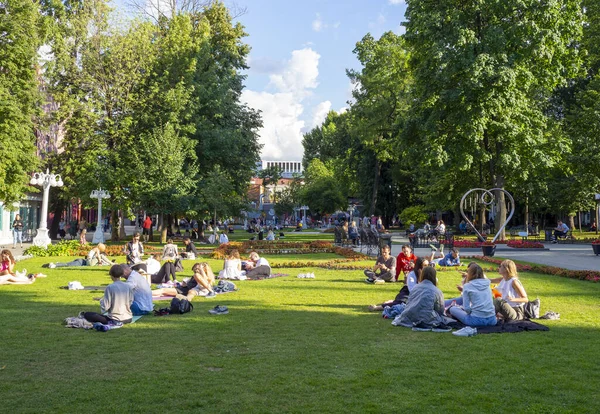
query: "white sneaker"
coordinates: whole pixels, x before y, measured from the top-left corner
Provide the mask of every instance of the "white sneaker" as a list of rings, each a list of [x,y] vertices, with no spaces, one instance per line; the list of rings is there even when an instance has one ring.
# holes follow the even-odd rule
[[[384,280],[380,279],[375,279],[374,284],[384,284],[385,282]]]
[[[26,276],[27,274],[27,270],[25,269],[24,268],[21,272],[17,271],[16,270],[16,275],[17,277],[22,278]]]
[[[49,263],[48,267],[52,269],[56,268],[56,264],[52,263]]]
[[[475,328],[470,327],[466,327],[452,333],[453,335],[458,336],[465,337],[469,337],[473,336],[477,334],[477,329]]]

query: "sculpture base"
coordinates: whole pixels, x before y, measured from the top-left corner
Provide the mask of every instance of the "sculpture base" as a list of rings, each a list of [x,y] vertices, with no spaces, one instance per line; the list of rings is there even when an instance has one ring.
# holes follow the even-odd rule
[[[104,243],[104,233],[102,230],[101,226],[97,226],[97,228],[93,236],[92,244]]]
[[[47,246],[51,244],[51,240],[49,236],[48,235],[48,229],[44,228],[38,228],[36,236],[33,240],[33,245],[35,246],[47,248]]]

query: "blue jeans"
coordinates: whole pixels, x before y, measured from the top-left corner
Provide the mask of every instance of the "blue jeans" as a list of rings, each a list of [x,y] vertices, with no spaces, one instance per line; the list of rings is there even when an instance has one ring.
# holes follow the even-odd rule
[[[451,305],[454,300],[456,303],[456,305],[461,306],[463,305],[463,299],[461,295],[460,297],[459,297],[448,299],[445,300],[444,306],[447,307]]]
[[[22,230],[19,230],[13,229],[13,246],[17,246],[16,245],[18,241],[21,245],[23,243],[22,238]]]
[[[140,308],[138,303],[134,301],[131,305],[130,308],[134,316],[146,315],[150,313],[150,311],[142,311]]]
[[[86,259],[74,259],[76,260],[70,262],[64,263],[55,263],[56,267],[72,267],[87,266],[88,264]]]
[[[468,326],[492,326],[496,325],[497,321],[496,316],[487,317],[487,318],[476,317],[466,313],[463,309],[457,306],[452,306],[449,311],[452,316],[464,324]]]

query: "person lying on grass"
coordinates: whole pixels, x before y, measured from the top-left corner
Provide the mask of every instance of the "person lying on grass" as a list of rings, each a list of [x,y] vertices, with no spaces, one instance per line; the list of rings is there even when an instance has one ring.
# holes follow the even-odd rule
[[[253,251],[249,255],[249,261],[245,262],[245,267],[247,279],[248,278],[270,277],[271,273],[271,268],[269,262],[265,259],[260,257],[257,252]]]
[[[405,285],[401,288],[399,292],[396,296],[394,300],[390,300],[380,304],[371,305],[368,307],[369,311],[382,311],[386,307],[391,307],[403,303],[405,304],[407,301],[411,290],[417,285],[420,274],[423,268],[429,266],[429,261],[425,258],[420,257],[416,261],[415,266],[413,270],[406,276],[407,280]]]
[[[134,270],[128,265],[122,263],[123,271],[123,277],[126,281],[126,283],[130,285],[133,291],[133,301],[130,307],[133,315],[146,315],[153,311],[152,292],[150,286],[145,277],[144,277]]]
[[[493,283],[500,283],[496,288],[502,295],[502,297],[493,299],[496,312],[500,314],[504,320],[520,320],[524,319],[524,306],[528,301],[527,294],[518,277],[516,265],[513,260],[504,260],[499,267],[500,278],[489,279]]]
[[[193,275],[187,282],[183,282],[181,286],[170,288],[164,288],[153,290],[151,294],[155,297],[166,296],[171,296],[192,301],[195,296],[213,297],[216,296],[213,287],[215,280],[214,274],[209,264],[205,262],[197,263],[192,267]]]
[[[447,311],[454,318],[466,325],[474,327],[481,326],[494,326],[497,322],[492,292],[490,286],[490,280],[485,277],[483,270],[477,263],[471,263],[468,268],[465,283],[462,290],[462,306],[455,305],[451,305]]]
[[[376,263],[373,268],[373,270],[365,270],[364,273],[367,277],[366,282],[378,284],[388,282],[395,282],[396,266],[396,259],[390,255],[390,247],[386,245],[387,246],[382,247],[382,255],[377,258]]]
[[[425,329],[431,330],[431,327],[442,325],[446,322],[443,315],[444,311],[444,300],[442,291],[437,286],[437,280],[435,268],[428,266],[421,271],[418,284],[411,291],[405,307],[401,314],[394,320],[393,324],[397,326],[411,327],[421,326]]]
[[[100,301],[101,313],[91,312],[84,312],[83,317],[91,323],[99,322],[105,325],[115,321],[123,323],[130,323],[132,319],[131,305],[134,298],[133,290],[130,284],[121,281],[120,279],[125,277],[124,272],[124,268],[120,265],[114,265],[109,269],[109,274],[113,282],[106,289],[103,296]]]
[[[92,248],[85,259],[80,258],[70,262],[62,263],[51,263],[42,265],[42,267],[56,268],[57,267],[66,267],[89,266],[96,266],[113,265],[114,263],[109,260],[105,253],[106,247],[103,243],[99,243],[96,247]]]
[[[41,273],[26,275],[25,276],[26,270],[22,270],[22,274],[14,271],[16,262],[10,250],[5,249],[0,253],[1,261],[0,268],[2,269],[0,272],[0,285],[19,284],[30,284],[35,282],[38,277],[45,277],[45,275]]]
[[[457,248],[452,248],[449,253],[444,256],[442,252],[437,252],[437,249],[432,251],[431,255],[429,259],[430,262],[440,266],[446,267],[455,266],[460,266],[461,264],[460,260],[459,251]],[[438,254],[438,258],[433,258]]]

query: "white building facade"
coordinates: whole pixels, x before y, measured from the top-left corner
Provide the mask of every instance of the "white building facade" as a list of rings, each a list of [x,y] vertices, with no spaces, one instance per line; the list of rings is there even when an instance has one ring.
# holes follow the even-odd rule
[[[276,166],[282,171],[282,178],[293,178],[294,176],[298,176],[303,175],[303,167],[301,161],[269,161],[261,160],[257,165],[257,170],[260,171],[271,167]]]

